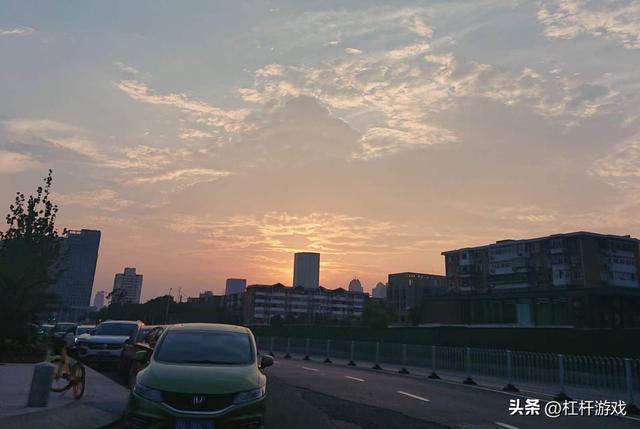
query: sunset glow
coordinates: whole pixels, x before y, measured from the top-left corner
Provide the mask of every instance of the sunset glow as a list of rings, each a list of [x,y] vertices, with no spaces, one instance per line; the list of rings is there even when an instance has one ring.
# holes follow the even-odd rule
[[[32,192],[51,167],[54,173],[54,200],[60,207],[58,228],[102,230],[94,291],[111,290],[115,273],[132,266],[144,275],[143,300],[180,288],[185,296],[207,290],[222,293],[226,277],[246,278],[248,283],[291,284],[294,251],[321,253],[320,285],[330,288],[344,287],[357,276],[367,291],[394,272],[445,273],[442,251],[509,238],[525,238],[578,230],[640,236],[640,21],[639,2],[535,1],[471,1],[395,2],[390,6],[361,2],[216,2],[155,4],[152,18],[145,2],[9,4],[0,15],[0,199],[4,216],[16,191]]]

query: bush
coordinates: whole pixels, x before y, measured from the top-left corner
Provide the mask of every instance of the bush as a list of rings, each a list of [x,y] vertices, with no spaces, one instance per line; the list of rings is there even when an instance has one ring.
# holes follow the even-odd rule
[[[41,362],[46,358],[47,350],[47,344],[41,342],[27,343],[9,340],[6,340],[0,344],[0,362],[7,363],[30,363]]]

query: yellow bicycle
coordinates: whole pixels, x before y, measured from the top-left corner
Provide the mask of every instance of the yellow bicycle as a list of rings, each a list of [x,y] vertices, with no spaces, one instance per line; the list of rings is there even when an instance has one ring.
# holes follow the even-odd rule
[[[80,361],[76,360],[72,363],[64,346],[60,356],[55,356],[51,358],[51,362],[56,365],[51,387],[51,391],[56,392],[62,392],[71,389],[75,399],[79,399],[83,396],[85,388],[85,379],[86,373],[83,365]]]

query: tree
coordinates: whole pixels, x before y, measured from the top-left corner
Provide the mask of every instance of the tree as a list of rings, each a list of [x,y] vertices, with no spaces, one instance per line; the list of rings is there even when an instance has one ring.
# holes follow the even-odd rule
[[[52,172],[50,169],[43,186],[38,187],[35,194],[26,199],[23,193],[17,192],[14,204],[10,204],[10,213],[6,216],[7,230],[0,233],[0,338],[24,339],[28,331],[27,327],[37,314],[56,301],[56,296],[53,290],[56,281],[61,273],[60,254],[60,239],[54,225],[59,206],[53,204],[50,199],[52,180]]]
[[[375,300],[368,300],[365,304],[362,316],[362,321],[365,326],[378,329],[387,328],[390,318],[391,320],[389,313],[384,304]]]

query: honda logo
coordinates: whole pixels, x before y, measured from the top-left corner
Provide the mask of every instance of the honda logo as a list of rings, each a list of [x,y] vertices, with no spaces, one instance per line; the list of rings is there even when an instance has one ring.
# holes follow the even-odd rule
[[[206,398],[205,396],[197,395],[192,397],[192,404],[195,406],[200,406],[205,403]]]

